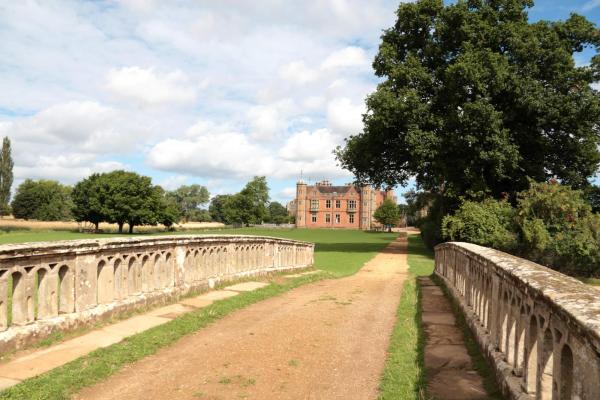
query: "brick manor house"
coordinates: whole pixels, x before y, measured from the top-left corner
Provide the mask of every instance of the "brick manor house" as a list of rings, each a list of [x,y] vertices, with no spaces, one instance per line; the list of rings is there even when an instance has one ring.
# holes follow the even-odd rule
[[[333,186],[329,181],[325,180],[309,186],[301,180],[297,184],[296,198],[288,204],[288,210],[291,215],[295,216],[296,226],[300,228],[350,228],[366,230],[380,227],[379,223],[373,219],[373,212],[382,204],[385,199],[391,199],[396,202],[393,190],[381,190],[368,186],[359,187],[349,184],[342,186]]]

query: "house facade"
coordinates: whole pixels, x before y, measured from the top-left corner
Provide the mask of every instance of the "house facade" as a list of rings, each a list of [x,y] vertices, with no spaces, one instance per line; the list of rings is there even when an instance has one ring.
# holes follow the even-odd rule
[[[312,185],[308,185],[301,180],[297,185],[296,198],[287,206],[290,213],[295,216],[297,228],[339,228],[368,230],[380,227],[379,223],[373,219],[373,212],[388,198],[396,202],[396,198],[392,190],[384,190],[375,189],[370,186],[358,187],[354,185],[334,186],[328,181],[322,181]]]

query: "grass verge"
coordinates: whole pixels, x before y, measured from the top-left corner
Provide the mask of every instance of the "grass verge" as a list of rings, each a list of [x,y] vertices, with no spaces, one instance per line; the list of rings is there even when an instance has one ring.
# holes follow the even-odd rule
[[[425,337],[421,322],[420,294],[416,282],[416,277],[430,275],[433,271],[433,261],[431,251],[427,249],[419,237],[411,234],[408,238],[408,253],[409,275],[403,287],[400,301],[397,311],[397,318],[391,338],[385,367],[380,386],[380,400],[404,399],[426,399],[425,390],[424,349]]]
[[[118,371],[125,365],[130,364],[154,353],[160,349],[169,345],[186,335],[190,334],[235,311],[252,304],[280,294],[300,286],[320,280],[330,276],[329,274],[319,273],[296,278],[284,283],[273,282],[266,287],[250,292],[245,292],[233,297],[215,302],[213,305],[187,313],[167,323],[129,337],[118,343],[98,350],[39,376],[27,380],[0,393],[0,399],[14,399],[51,400],[66,399],[83,388],[98,382]]]

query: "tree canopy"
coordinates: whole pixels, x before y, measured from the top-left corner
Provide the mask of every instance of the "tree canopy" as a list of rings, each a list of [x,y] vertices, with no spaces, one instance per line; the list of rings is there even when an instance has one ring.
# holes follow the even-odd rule
[[[227,224],[259,224],[265,221],[268,217],[269,189],[267,183],[266,178],[257,176],[247,183],[239,193],[225,197],[216,196],[210,207],[210,211],[215,219],[219,218],[223,222]]]
[[[135,226],[142,225],[154,225],[161,223],[168,227],[179,220],[181,214],[176,204],[168,197],[160,186],[154,186],[150,177],[142,176],[133,172],[118,170],[107,173],[94,174],[75,185],[72,196],[73,202],[73,214],[77,221],[88,221],[94,224],[97,229],[100,222],[117,223],[120,232],[122,232],[124,224],[128,223],[129,231],[131,234]]]
[[[381,224],[390,228],[394,225],[398,224],[400,217],[401,217],[399,209],[395,202],[387,198],[374,212],[373,217]]]
[[[71,188],[63,185],[56,181],[50,180],[36,180],[26,179],[17,189],[12,204],[12,210],[15,218],[43,220],[47,221],[68,220],[72,218],[71,210],[72,206],[70,194]]]
[[[513,194],[529,186],[528,178],[542,183],[551,177],[576,188],[588,186],[588,180],[598,169],[600,158],[600,95],[589,85],[600,79],[600,34],[595,25],[581,16],[573,14],[565,21],[528,23],[527,9],[534,5],[532,0],[461,0],[445,6],[442,0],[420,0],[413,3],[403,3],[398,7],[396,25],[385,31],[373,65],[377,76],[384,79],[368,98],[363,131],[350,137],[343,148],[337,148],[337,156],[343,166],[355,174],[359,181],[383,185],[405,184],[413,176],[421,189],[441,194],[446,198],[480,198],[489,195],[499,198],[505,193]],[[592,47],[596,53],[589,65],[576,65],[573,54]]]
[[[204,214],[200,208],[208,203],[210,195],[208,189],[204,186],[196,184],[184,185],[175,190],[166,193],[166,196],[174,202],[180,210],[182,216],[185,221],[198,221],[205,218]]]

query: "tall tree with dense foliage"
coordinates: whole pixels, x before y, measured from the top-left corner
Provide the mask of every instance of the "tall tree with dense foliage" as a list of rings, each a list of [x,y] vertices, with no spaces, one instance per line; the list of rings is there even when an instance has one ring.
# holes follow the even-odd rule
[[[120,234],[123,230],[123,226],[126,222],[129,227],[129,233],[132,233],[135,226],[140,225],[153,225],[157,224],[161,206],[160,195],[159,191],[153,185],[150,177],[143,176],[133,172],[118,170],[105,174],[103,179],[107,184],[107,188],[105,202],[105,208],[107,211],[107,218],[108,222],[117,223]]]
[[[13,214],[15,218],[42,220],[47,221],[70,220],[73,217],[71,213],[72,205],[70,194],[71,194],[71,188],[63,185],[56,181],[50,180],[41,180],[35,181],[27,178],[17,189],[12,204]]]
[[[201,218],[200,207],[204,206],[208,203],[210,195],[208,190],[206,187],[196,184],[184,185],[173,191],[167,192],[167,197],[171,198],[181,211],[184,221],[196,221]]]
[[[399,223],[400,215],[400,211],[396,203],[389,199],[387,199],[374,211],[373,217],[380,223],[391,231],[391,227]]]
[[[553,176],[564,183],[580,189],[587,186],[588,180],[598,169],[600,158],[600,95],[589,85],[600,79],[600,35],[595,25],[581,16],[573,14],[565,21],[528,23],[527,9],[533,6],[533,0],[460,0],[447,5],[441,0],[419,0],[413,3],[403,3],[398,7],[396,24],[384,32],[378,53],[373,64],[377,76],[384,79],[367,99],[363,132],[350,137],[344,147],[337,150],[337,156],[343,166],[355,174],[359,181],[385,185],[405,184],[414,176],[420,188],[441,195],[450,208],[457,206],[459,198],[482,198],[487,195],[499,198],[505,193],[512,195],[529,187],[528,179],[542,182]],[[576,65],[573,54],[585,48],[595,49],[596,53],[589,65]]]
[[[212,220],[216,222],[227,223],[225,219],[224,208],[227,201],[232,195],[217,195],[212,198],[209,207],[209,212]]]
[[[290,217],[286,208],[280,202],[274,201],[269,203],[268,210],[268,222],[277,224],[281,224],[289,222]]]
[[[11,189],[13,182],[13,169],[14,165],[11,152],[11,143],[9,137],[4,137],[0,154],[0,215],[7,215],[10,211],[9,205],[11,193]]]
[[[268,218],[269,190],[265,177],[259,177],[257,176],[247,183],[243,189],[238,193],[230,196],[225,199],[221,206],[220,212],[224,223],[231,224],[241,224],[245,225],[262,223]]]
[[[76,221],[81,222],[86,221],[91,223],[95,226],[95,230],[98,231],[100,222],[107,221],[108,210],[106,208],[106,198],[110,182],[106,181],[106,175],[95,173],[79,182],[74,187],[71,194],[73,205],[72,213]]]

